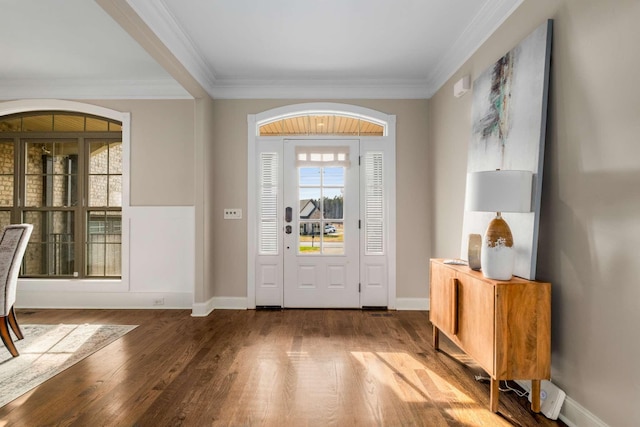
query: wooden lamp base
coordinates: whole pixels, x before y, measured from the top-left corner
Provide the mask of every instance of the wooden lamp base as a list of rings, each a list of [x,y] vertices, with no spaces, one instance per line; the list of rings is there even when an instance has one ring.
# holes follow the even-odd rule
[[[513,272],[515,253],[513,246],[513,237],[510,228],[499,212],[496,217],[490,223],[485,234],[481,251],[481,266],[483,275],[488,278],[498,280],[510,280],[512,276]]]

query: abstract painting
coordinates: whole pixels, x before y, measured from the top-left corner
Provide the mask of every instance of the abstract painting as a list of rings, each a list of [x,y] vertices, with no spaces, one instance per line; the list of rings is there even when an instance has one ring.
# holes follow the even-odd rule
[[[552,27],[552,20],[548,20],[515,47],[477,77],[473,82],[472,127],[468,156],[467,172],[491,170],[530,170],[533,174],[532,213],[504,213],[503,216],[511,228],[516,254],[515,258],[514,275],[528,279],[535,280],[538,235],[548,96]],[[483,234],[495,213],[464,211],[461,258],[467,259],[469,234]]]

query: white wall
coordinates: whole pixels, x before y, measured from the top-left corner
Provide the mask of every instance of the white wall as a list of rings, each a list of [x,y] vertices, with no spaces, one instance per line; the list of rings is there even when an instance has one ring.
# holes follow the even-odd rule
[[[17,308],[191,308],[193,301],[195,241],[194,207],[165,207],[140,207],[130,208],[127,213],[130,236],[128,257],[123,264],[129,264],[129,275],[121,280],[50,280],[20,279],[16,303]],[[158,299],[163,301],[161,305],[157,305]]]

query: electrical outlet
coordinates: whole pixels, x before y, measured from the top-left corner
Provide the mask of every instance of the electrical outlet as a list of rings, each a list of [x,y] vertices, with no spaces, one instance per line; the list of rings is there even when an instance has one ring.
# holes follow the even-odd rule
[[[242,209],[236,208],[225,208],[224,211],[224,219],[242,219]]]
[[[156,306],[161,306],[165,304],[164,298],[157,298],[153,300],[153,305]]]

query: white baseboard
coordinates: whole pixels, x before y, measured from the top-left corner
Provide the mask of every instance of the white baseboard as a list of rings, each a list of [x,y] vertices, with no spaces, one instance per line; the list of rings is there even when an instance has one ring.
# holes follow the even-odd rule
[[[192,308],[192,317],[205,317],[209,315],[214,309],[214,300],[213,298],[203,303],[193,303]]]
[[[19,291],[17,297],[15,308],[62,309],[188,309],[192,307],[193,294],[189,292],[95,292],[69,291],[61,292],[39,291]],[[158,303],[162,299],[162,303]]]
[[[229,309],[246,310],[248,306],[248,302],[246,297],[215,297],[206,302],[194,304],[194,316],[205,316],[215,309]],[[429,298],[396,298],[396,310],[410,310],[425,311],[429,310]]]
[[[199,317],[208,315],[215,309],[225,309],[246,310],[248,307],[248,301],[246,297],[214,297],[206,302],[193,304],[193,316]],[[396,310],[406,310],[429,311],[429,298],[396,298]]]
[[[192,309],[192,317],[206,317],[213,311],[216,309],[247,310],[247,297],[214,297],[203,303],[194,303]]]
[[[59,292],[37,291],[23,291],[18,294],[16,308],[60,308],[113,309],[134,309],[141,308],[164,309],[192,309],[192,316],[199,317],[204,317],[208,315],[215,309],[223,309],[246,310],[248,306],[248,301],[246,297],[214,297],[203,303],[193,303],[193,293],[163,292],[93,292],[71,291]],[[429,310],[429,298],[396,298],[396,310],[410,310],[425,311]],[[160,299],[164,299],[164,305],[156,305],[155,302]]]
[[[429,298],[396,298],[396,310],[405,310],[424,311],[428,311],[430,307],[430,302]]]
[[[608,425],[602,421],[581,405],[567,395],[560,411],[559,419],[570,427],[608,427]],[[531,388],[530,381],[518,380],[517,383],[524,389],[530,392]]]
[[[559,418],[570,427],[608,427],[608,425],[602,421],[574,400],[567,396],[561,410]]]

